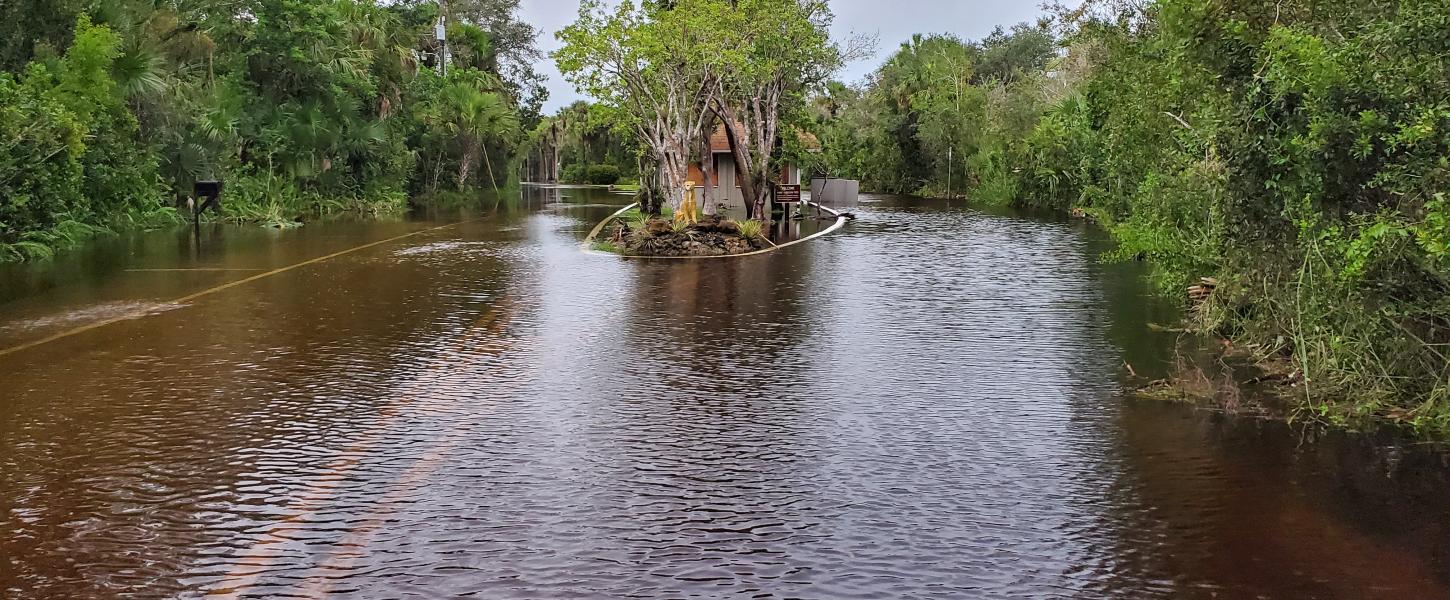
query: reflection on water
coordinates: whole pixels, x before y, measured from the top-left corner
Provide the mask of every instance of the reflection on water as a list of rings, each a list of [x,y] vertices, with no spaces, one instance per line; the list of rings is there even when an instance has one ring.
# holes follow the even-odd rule
[[[1306,437],[1284,426],[1232,420],[1120,397],[1118,374],[1124,361],[1145,373],[1161,368],[1172,341],[1148,332],[1145,323],[1171,321],[1175,308],[1151,300],[1132,265],[1101,265],[1102,236],[1084,225],[971,210],[933,202],[878,197],[853,210],[861,219],[839,233],[766,256],[716,261],[629,261],[579,252],[579,239],[628,198],[575,189],[532,189],[520,200],[429,212],[391,222],[318,223],[286,233],[236,228],[114,239],[50,265],[0,267],[0,349],[55,334],[119,306],[155,306],[228,281],[449,222],[457,225],[268,277],[177,307],[61,339],[0,359],[0,597],[218,596],[252,597],[737,597],[1428,598],[1450,596],[1450,466],[1441,455],[1362,436]]]

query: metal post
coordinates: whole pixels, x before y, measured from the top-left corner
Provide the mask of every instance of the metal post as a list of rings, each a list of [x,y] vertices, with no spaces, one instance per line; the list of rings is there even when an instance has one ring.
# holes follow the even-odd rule
[[[440,45],[439,67],[440,75],[446,77],[447,73],[447,64],[449,56],[449,51],[446,32],[446,6],[444,2],[440,0],[438,4],[439,10],[438,20],[435,26],[435,36]]]

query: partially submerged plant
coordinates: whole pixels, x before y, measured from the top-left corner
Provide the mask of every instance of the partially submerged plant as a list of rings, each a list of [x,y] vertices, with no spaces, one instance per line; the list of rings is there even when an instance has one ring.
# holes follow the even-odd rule
[[[763,223],[757,220],[746,220],[737,222],[736,223],[740,231],[740,235],[746,239],[753,240],[761,236],[764,228]]]

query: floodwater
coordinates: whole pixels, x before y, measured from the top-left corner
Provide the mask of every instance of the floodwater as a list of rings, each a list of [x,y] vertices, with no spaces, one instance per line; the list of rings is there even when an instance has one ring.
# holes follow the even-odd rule
[[[526,188],[523,199],[377,221],[314,223],[292,231],[219,227],[107,239],[48,263],[0,266],[0,353],[0,395],[0,598],[1007,598],[1450,598],[1450,465],[1442,453],[1379,437],[1321,433],[1122,397],[1125,362],[1146,376],[1165,370],[1174,342],[1146,325],[1170,322],[1177,307],[1150,300],[1139,265],[1102,265],[1103,234],[1079,223],[973,210],[936,201],[872,197],[852,210],[860,219],[836,233],[765,256],[715,261],[641,261],[580,252],[579,240],[626,199],[586,190]]]

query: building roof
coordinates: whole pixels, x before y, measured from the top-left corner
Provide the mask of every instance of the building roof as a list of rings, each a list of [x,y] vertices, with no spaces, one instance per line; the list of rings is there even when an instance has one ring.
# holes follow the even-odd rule
[[[714,153],[730,153],[730,148],[729,141],[726,133],[724,123],[719,123],[716,127],[711,136],[711,148]]]
[[[729,139],[726,134],[724,124],[720,123],[716,127],[710,138],[712,153],[730,153]],[[818,137],[811,133],[800,129],[793,129],[800,144],[808,151],[818,151],[822,149],[822,145]]]

